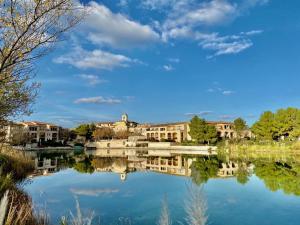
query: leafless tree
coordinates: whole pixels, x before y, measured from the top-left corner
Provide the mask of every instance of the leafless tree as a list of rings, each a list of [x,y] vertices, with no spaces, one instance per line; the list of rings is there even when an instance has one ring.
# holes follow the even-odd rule
[[[114,137],[114,132],[111,128],[105,127],[103,128],[99,128],[94,131],[93,134],[94,139],[97,141],[105,139],[112,139],[113,135]]]
[[[61,40],[64,33],[81,21],[85,13],[82,6],[72,0],[0,0],[0,124],[12,117],[30,113],[31,106],[36,96],[39,85],[29,81],[34,75],[34,62],[49,52],[57,41]]]

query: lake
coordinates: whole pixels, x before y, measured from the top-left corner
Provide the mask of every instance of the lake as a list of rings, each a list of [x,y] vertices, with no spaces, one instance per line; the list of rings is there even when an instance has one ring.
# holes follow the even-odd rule
[[[191,192],[199,193],[201,203],[206,203],[208,220],[207,225],[293,225],[300,224],[300,165],[295,157],[262,156],[258,157],[226,157],[190,155],[179,154],[173,155],[165,151],[150,154],[146,150],[142,151],[112,150],[89,151],[85,154],[39,154],[35,155],[37,170],[28,183],[24,184],[24,189],[31,197],[37,209],[46,209],[51,219],[52,224],[58,224],[62,215],[71,218],[71,213],[76,215],[76,204],[80,205],[81,213],[85,216],[94,214],[94,224],[129,224],[157,224],[162,211],[162,206],[167,206],[172,220],[172,224],[185,224],[188,217],[186,208],[192,204]]]

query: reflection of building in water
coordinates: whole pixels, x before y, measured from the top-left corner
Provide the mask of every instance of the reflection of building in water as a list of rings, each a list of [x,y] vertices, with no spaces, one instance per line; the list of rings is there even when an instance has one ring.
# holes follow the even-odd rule
[[[238,172],[239,169],[244,169],[249,172],[251,172],[253,170],[253,166],[252,164],[249,166],[248,167],[246,163],[242,163],[238,164],[237,162],[228,161],[230,162],[226,162],[222,163],[221,164],[220,168],[218,172],[218,177],[229,177],[236,176]]]
[[[222,163],[221,164],[218,174],[219,177],[227,177],[234,176],[236,173],[239,167],[237,163],[229,161],[230,162]]]
[[[53,159],[45,159],[47,158],[40,159],[36,158],[35,161],[35,170],[36,174],[41,175],[48,175],[49,173],[53,173],[58,171],[58,162],[57,158]]]
[[[170,157],[152,156],[147,158],[146,165],[146,169],[149,170],[158,172],[171,174],[176,175],[189,176],[191,175],[191,171],[190,167],[192,163],[193,160],[185,157],[181,155],[178,155]]]
[[[92,160],[92,164],[96,171],[101,172],[112,172],[120,174],[120,179],[122,180],[126,180],[127,174],[127,173],[133,171],[131,170],[133,169],[129,168],[127,158],[112,158],[104,157],[106,158],[101,157],[97,157]]]

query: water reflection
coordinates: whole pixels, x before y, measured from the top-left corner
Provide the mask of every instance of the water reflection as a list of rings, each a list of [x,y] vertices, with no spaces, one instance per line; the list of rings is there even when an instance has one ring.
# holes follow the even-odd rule
[[[281,190],[285,193],[300,196],[300,164],[297,157],[293,156],[264,155],[256,156],[242,155],[220,156],[214,155],[190,154],[177,152],[175,153],[169,150],[151,151],[146,150],[120,149],[107,149],[103,150],[97,150],[78,153],[70,152],[58,152],[27,153],[35,160],[36,172],[31,176],[47,176],[67,168],[72,168],[81,173],[97,173],[106,172],[117,173],[122,181],[126,181],[128,173],[132,173],[142,171],[144,172],[149,171],[171,175],[191,177],[193,182],[198,185],[205,184],[211,179],[216,179],[235,178],[238,183],[245,185],[253,174],[264,182],[265,186],[272,191],[276,191]]]

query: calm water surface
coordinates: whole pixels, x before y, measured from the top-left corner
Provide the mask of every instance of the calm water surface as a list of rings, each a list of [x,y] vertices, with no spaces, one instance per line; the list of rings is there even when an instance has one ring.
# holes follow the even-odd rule
[[[189,196],[188,188],[192,183],[203,187],[203,193],[207,202],[208,224],[215,225],[296,225],[300,224],[300,166],[292,160],[261,159],[249,160],[231,159],[223,160],[212,157],[187,156],[181,155],[163,156],[150,156],[146,153],[142,156],[124,154],[109,156],[97,153],[92,156],[59,157],[57,165],[57,171],[46,176],[34,176],[29,184],[24,187],[25,191],[30,195],[38,208],[46,208],[49,213],[53,224],[57,224],[59,219],[63,216],[69,216],[71,211],[76,215],[76,198],[80,204],[83,214],[95,213],[95,222],[101,221],[101,224],[157,224],[160,214],[163,199],[166,197],[173,224],[185,224],[186,214],[184,208],[186,200]],[[46,155],[38,158],[51,158],[54,166],[56,156]]]

